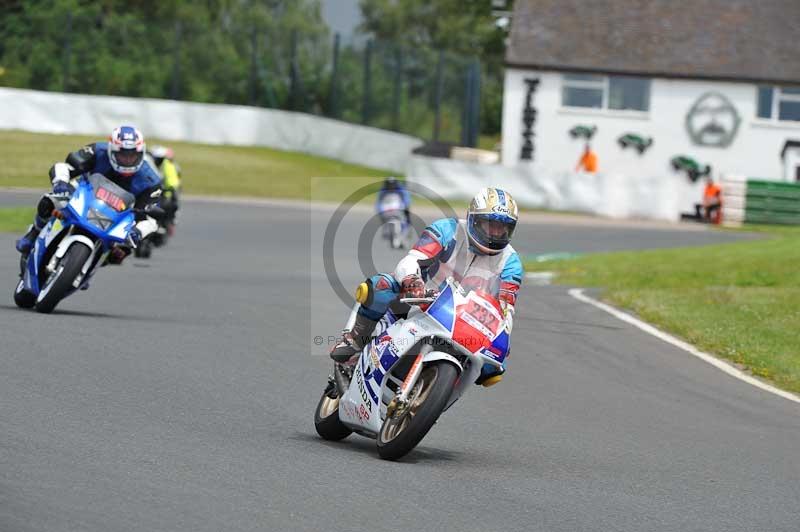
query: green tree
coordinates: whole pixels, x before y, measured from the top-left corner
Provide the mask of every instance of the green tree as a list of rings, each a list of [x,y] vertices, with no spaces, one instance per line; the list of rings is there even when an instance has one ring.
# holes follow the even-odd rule
[[[507,28],[498,24],[496,13],[490,0],[359,0],[364,19],[360,30],[376,37],[401,43],[411,50],[422,48],[447,51],[454,54],[477,57],[481,61],[482,73],[481,118],[481,131],[487,134],[499,134],[502,106],[503,66]],[[505,9],[510,11],[513,1],[505,1]]]
[[[174,0],[144,0],[137,2],[121,0],[0,0],[4,12],[0,20],[0,85],[96,94],[154,97],[177,97],[194,101],[285,106],[289,76],[289,44],[292,34],[297,35],[298,75],[311,92],[315,90],[327,59],[328,31],[321,17],[320,0],[209,0],[192,3]],[[316,94],[309,94],[307,100],[315,100]]]
[[[411,46],[428,47],[465,55],[474,55],[482,58],[501,56],[504,50],[505,31],[497,25],[492,10],[492,3],[488,0],[359,0],[364,19],[361,29],[379,38],[403,42]]]

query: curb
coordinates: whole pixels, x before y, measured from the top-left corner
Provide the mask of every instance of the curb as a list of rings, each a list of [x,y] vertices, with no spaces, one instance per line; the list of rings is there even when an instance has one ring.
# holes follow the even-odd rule
[[[643,331],[687,352],[733,377],[762,390],[796,403],[800,405],[800,396],[780,389],[764,382],[740,370],[731,364],[712,355],[699,350],[694,346],[658,329],[651,325],[628,314],[584,294],[584,289],[574,288],[567,291],[570,296],[582,302],[589,304],[606,312],[621,320],[633,325]]]

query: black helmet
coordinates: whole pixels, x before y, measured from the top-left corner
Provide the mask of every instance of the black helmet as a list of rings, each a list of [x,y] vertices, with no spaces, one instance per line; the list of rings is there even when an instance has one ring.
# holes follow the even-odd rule
[[[388,177],[384,182],[383,188],[386,190],[398,190],[400,187],[398,180],[394,177]]]

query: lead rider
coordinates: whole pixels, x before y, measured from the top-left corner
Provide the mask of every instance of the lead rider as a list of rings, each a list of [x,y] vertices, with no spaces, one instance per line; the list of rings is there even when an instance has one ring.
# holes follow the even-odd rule
[[[497,188],[484,188],[471,201],[466,220],[442,219],[435,221],[424,230],[416,244],[398,264],[393,274],[384,273],[368,278],[359,289],[357,296],[360,303],[353,328],[344,332],[341,340],[332,350],[330,356],[338,364],[350,364],[369,341],[378,322],[391,307],[395,315],[408,313],[398,299],[405,297],[424,297],[426,281],[431,288],[440,289],[450,276],[467,286],[471,277],[500,279],[493,295],[499,300],[505,316],[507,330],[511,333],[516,298],[523,278],[523,268],[519,256],[510,244],[518,219],[518,206],[509,193]],[[499,370],[487,364],[475,384],[487,386],[498,383],[506,369]]]
[[[49,173],[52,184],[52,194],[44,194],[38,204],[34,221],[26,234],[17,241],[16,248],[22,255],[27,255],[33,247],[37,237],[51,217],[55,206],[51,195],[70,195],[74,190],[69,181],[82,174],[99,173],[131,193],[136,197],[135,209],[143,209],[149,205],[157,205],[162,193],[161,180],[156,171],[144,161],[145,147],[144,137],[135,127],[123,125],[113,130],[107,142],[99,142],[87,145],[77,151],[69,153],[65,162],[54,163]],[[135,245],[158,228],[154,219],[142,215],[131,232],[131,238]],[[116,246],[112,252],[109,262],[120,263],[130,251]]]

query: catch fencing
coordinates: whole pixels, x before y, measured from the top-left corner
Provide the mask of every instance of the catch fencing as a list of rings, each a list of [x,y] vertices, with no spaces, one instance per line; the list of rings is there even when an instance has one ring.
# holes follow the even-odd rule
[[[300,112],[394,131],[429,140],[475,147],[478,139],[482,78],[481,64],[477,59],[426,48],[404,46],[403,43],[333,35],[318,21],[283,20],[268,7],[255,6],[266,14],[262,19],[242,17],[216,20],[186,16],[145,21],[137,11],[119,12],[91,4],[69,7],[59,3],[49,12],[28,5],[0,19],[0,86],[70,93],[168,99],[204,103],[232,104]],[[499,86],[500,80],[493,77],[485,82]],[[235,4],[230,11],[244,9]]]

